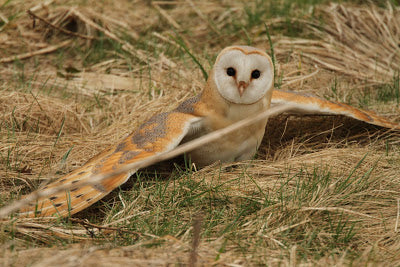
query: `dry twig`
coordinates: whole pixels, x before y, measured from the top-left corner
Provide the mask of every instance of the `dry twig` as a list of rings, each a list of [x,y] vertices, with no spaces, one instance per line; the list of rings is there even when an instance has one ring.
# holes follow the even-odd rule
[[[87,220],[85,218],[85,220],[73,218],[69,218],[70,221],[78,223],[85,227],[87,230],[88,228],[89,227],[96,228],[99,230],[107,230],[116,232],[134,234],[138,236],[142,236],[142,233],[122,228],[115,227],[103,226],[91,223]]]
[[[79,33],[70,31],[58,26],[54,24],[48,20],[36,14],[30,10],[28,10],[27,13],[34,19],[38,19],[48,25],[57,30],[66,34],[86,39],[92,40],[97,39],[96,37],[80,34]]]
[[[197,260],[197,253],[198,247],[200,243],[200,239],[202,220],[203,222],[203,217],[200,212],[199,214],[196,215],[193,222],[193,233],[192,246],[192,250],[190,254],[189,262],[189,266],[192,267],[196,266]]]
[[[25,59],[38,55],[50,53],[59,49],[66,46],[70,45],[73,42],[70,40],[66,40],[56,45],[49,46],[45,48],[32,52],[25,53],[0,59],[0,63],[5,63],[12,62],[16,60],[20,60]]]

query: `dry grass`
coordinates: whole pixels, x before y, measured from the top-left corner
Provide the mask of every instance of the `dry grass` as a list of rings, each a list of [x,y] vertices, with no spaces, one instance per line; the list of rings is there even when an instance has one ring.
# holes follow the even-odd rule
[[[386,82],[398,74],[400,67],[399,43],[400,33],[400,19],[397,14],[399,10],[395,10],[389,5],[387,9],[349,7],[333,4],[326,8],[321,10],[321,15],[325,18],[324,25],[318,24],[314,22],[303,22],[311,31],[323,41],[317,40],[310,43],[309,39],[289,40],[283,40],[278,44],[283,45],[292,45],[294,49],[302,52],[301,55],[330,70],[373,82]]]
[[[240,1],[229,3],[214,1],[116,1],[48,2],[11,0],[0,2],[0,25],[0,150],[1,204],[5,204],[45,182],[69,172],[126,134],[155,113],[171,109],[184,99],[201,91],[204,81],[201,71],[181,46],[185,45],[208,71],[215,56],[224,47],[235,43],[248,44],[270,50],[264,23],[269,27],[277,60],[276,87],[310,92],[377,111],[399,122],[399,49],[400,19],[398,7],[378,8],[374,6],[326,5],[309,8],[299,4],[284,8],[286,2],[260,2],[257,6]],[[400,265],[399,215],[400,181],[399,135],[341,117],[295,117],[284,115],[269,121],[262,147],[255,161],[229,166],[210,166],[195,172],[180,159],[163,163],[139,173],[130,183],[73,220],[52,222],[35,219],[6,219],[1,224],[1,260],[5,266],[99,265],[135,265],[146,266],[196,263],[200,265],[340,265]],[[29,8],[35,20],[26,13]]]

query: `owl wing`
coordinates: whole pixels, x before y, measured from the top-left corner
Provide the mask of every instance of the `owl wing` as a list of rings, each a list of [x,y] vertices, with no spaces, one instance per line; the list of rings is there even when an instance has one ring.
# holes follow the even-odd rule
[[[293,108],[289,112],[304,114],[322,114],[343,115],[371,124],[387,128],[400,130],[400,125],[392,122],[370,111],[361,110],[343,103],[334,102],[311,95],[279,90],[274,90],[272,95],[271,106],[286,104],[290,103]]]
[[[159,114],[153,117],[142,125],[135,131],[124,139],[118,144],[111,147],[105,150],[71,173],[47,185],[42,189],[49,189],[59,186],[68,185],[72,186],[70,190],[57,193],[44,198],[40,198],[36,203],[32,203],[27,207],[20,210],[20,216],[24,217],[45,216],[57,216],[64,217],[78,212],[86,208],[99,200],[111,192],[112,190],[121,185],[137,170],[132,170],[129,172],[117,174],[94,185],[88,185],[74,188],[73,184],[85,180],[89,180],[99,174],[108,174],[128,164],[142,161],[160,153],[169,151],[178,146],[184,137],[193,133],[201,129],[202,122],[202,118],[186,112],[185,111],[191,110],[189,104],[184,102],[179,108],[171,112]]]

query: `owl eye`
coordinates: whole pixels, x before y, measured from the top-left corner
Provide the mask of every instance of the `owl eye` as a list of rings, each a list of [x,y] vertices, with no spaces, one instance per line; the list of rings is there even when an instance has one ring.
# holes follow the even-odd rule
[[[234,76],[236,74],[236,70],[234,68],[230,67],[229,67],[226,72],[228,76]]]
[[[251,74],[251,77],[254,79],[258,79],[259,78],[261,74],[259,70],[255,69],[257,70],[253,70]]]

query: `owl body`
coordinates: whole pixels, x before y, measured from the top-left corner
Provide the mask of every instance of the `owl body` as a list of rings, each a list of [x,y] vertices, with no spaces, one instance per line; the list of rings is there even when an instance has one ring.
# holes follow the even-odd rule
[[[242,131],[233,132],[223,137],[223,142],[219,140],[209,143],[194,150],[187,153],[190,157],[191,161],[200,167],[206,166],[218,161],[222,163],[226,163],[250,159],[254,156],[263,138],[267,121],[262,121],[249,127]],[[206,92],[202,98],[198,98],[198,104],[195,102],[193,115],[202,117],[201,126],[198,130],[186,136],[181,142],[184,143],[192,140],[209,133],[226,127],[234,123],[259,113],[265,110],[269,107],[268,96],[264,97],[255,103],[250,104],[245,106],[229,102],[218,95],[213,95],[211,98]],[[205,101],[208,96],[210,101]],[[205,106],[203,103],[207,103]]]
[[[226,127],[234,123],[259,113],[269,108],[271,100],[272,90],[268,90],[269,83],[265,84],[264,94],[258,94],[258,99],[254,99],[247,104],[240,103],[242,97],[237,95],[227,99],[222,90],[214,90],[220,86],[227,86],[223,84],[217,84],[218,76],[215,76],[215,68],[210,74],[210,78],[207,83],[206,87],[200,95],[184,102],[176,109],[182,111],[188,111],[195,116],[202,118],[200,127],[196,130],[188,134],[181,142],[184,143],[209,133]],[[250,159],[254,156],[263,138],[267,121],[265,120],[250,126],[243,130],[230,133],[223,137],[223,142],[216,140],[198,148],[188,153],[193,163],[200,167],[208,165],[218,161],[224,163]],[[240,79],[250,84],[251,76],[251,72],[249,72]],[[227,75],[226,71],[232,64],[228,62],[222,68],[222,75]],[[232,86],[236,92],[238,83],[232,78]],[[252,89],[247,87],[242,96],[245,96],[246,91]],[[236,50],[233,55],[238,62]],[[273,79],[271,76],[272,72],[268,72],[269,79]],[[262,68],[259,66],[254,66],[253,69]],[[237,66],[237,72],[241,71]],[[252,51],[259,51],[252,48]],[[269,61],[265,61],[270,65]],[[245,60],[242,64],[246,64]],[[241,76],[238,72],[237,76]]]

